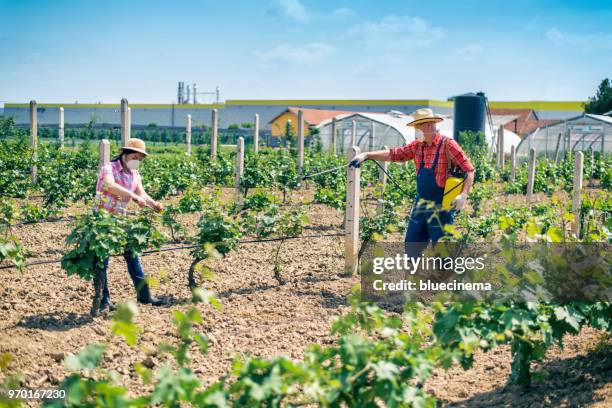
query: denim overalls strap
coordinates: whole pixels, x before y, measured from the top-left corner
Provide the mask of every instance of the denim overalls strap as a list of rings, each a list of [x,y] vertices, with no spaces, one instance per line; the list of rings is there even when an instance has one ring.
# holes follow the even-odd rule
[[[436,182],[435,175],[435,170],[438,163],[440,151],[445,141],[443,136],[439,143],[433,163],[431,168],[425,168],[424,152],[425,144],[422,144],[421,153],[421,166],[419,169],[417,176],[417,194],[418,192],[417,200],[422,199],[434,202],[441,205],[444,193],[444,188],[439,187]]]

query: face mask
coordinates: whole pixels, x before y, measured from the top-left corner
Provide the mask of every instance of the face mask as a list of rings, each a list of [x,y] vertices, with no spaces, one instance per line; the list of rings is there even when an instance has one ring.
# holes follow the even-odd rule
[[[415,129],[415,139],[417,140],[421,140],[421,142],[424,138],[424,134],[423,131],[419,129]]]
[[[136,170],[139,168],[140,162],[139,160],[128,160],[126,166],[127,164],[127,168],[131,170]]]

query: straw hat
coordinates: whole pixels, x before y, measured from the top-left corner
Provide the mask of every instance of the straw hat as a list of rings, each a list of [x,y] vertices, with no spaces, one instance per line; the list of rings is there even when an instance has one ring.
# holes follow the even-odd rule
[[[121,147],[122,150],[128,150],[141,153],[147,156],[148,154],[146,150],[145,142],[143,140],[136,138],[130,138],[127,142],[126,146]]]
[[[418,124],[429,122],[439,122],[443,120],[441,116],[434,114],[432,110],[428,108],[421,108],[412,113],[413,121],[407,124],[407,126],[414,126]]]

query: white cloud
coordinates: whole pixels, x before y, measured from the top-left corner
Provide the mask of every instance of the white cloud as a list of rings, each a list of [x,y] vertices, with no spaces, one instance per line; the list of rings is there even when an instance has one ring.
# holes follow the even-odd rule
[[[11,72],[12,76],[21,80],[30,80],[34,79],[34,76],[30,71],[22,69],[18,69]]]
[[[482,53],[483,51],[483,47],[479,44],[470,44],[466,46],[455,50],[456,53],[462,55],[477,55]]]
[[[299,23],[307,23],[311,21],[311,15],[303,4],[298,0],[273,0],[268,10],[273,14],[282,16],[293,20]]]
[[[334,10],[331,12],[332,17],[339,19],[349,18],[353,16],[355,13],[349,8],[345,7],[341,7]]]
[[[563,42],[564,36],[557,28],[552,28],[545,33],[546,38],[548,39],[556,45],[563,45],[564,41]]]
[[[332,54],[335,52],[335,48],[329,44],[323,43],[311,43],[303,46],[291,46],[287,44],[279,45],[268,51],[255,51],[255,56],[264,62],[286,62],[294,64],[307,63],[315,61]]]
[[[555,45],[559,47],[564,47],[577,48],[583,51],[588,52],[602,50],[608,50],[612,49],[612,33],[604,33],[600,32],[588,34],[581,34],[565,33],[554,27],[544,33],[545,37]]]
[[[423,18],[416,16],[404,16],[388,15],[377,21],[368,21],[358,24],[351,28],[346,32],[345,37],[351,39],[361,39],[368,47],[378,47],[404,49],[409,49],[426,47],[434,43],[444,37],[445,33],[442,28],[433,26]]]
[[[474,43],[468,44],[462,47],[456,48],[449,54],[446,57],[447,60],[472,60],[476,59],[483,54],[484,49],[482,45]]]

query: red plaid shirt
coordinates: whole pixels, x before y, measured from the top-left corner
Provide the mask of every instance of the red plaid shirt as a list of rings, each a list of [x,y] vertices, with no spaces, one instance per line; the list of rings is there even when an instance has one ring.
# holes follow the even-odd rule
[[[438,146],[444,138],[448,144],[448,150],[451,157],[451,162],[453,166],[457,166],[465,172],[469,172],[474,171],[474,167],[469,159],[455,140],[450,138],[445,138],[438,131],[429,145],[423,141],[416,140],[405,146],[391,149],[391,161],[402,161],[414,160],[417,174],[422,165],[421,161],[423,145],[425,147],[424,156],[425,168],[431,168],[433,164]],[[436,180],[436,184],[440,187],[444,188],[448,174],[447,167],[447,157],[444,144],[440,149],[438,164],[434,172]]]

